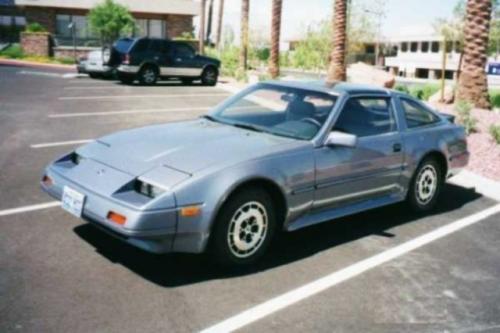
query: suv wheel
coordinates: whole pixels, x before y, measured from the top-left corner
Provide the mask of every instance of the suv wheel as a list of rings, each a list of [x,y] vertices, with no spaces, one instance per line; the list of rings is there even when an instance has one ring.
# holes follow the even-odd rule
[[[253,188],[236,193],[230,197],[219,213],[213,233],[212,248],[215,259],[222,264],[227,265],[245,265],[253,263],[263,255],[267,249],[273,236],[276,223],[274,209],[270,195],[264,190],[257,188]]]
[[[203,85],[211,86],[215,86],[217,84],[218,76],[218,72],[216,68],[210,66],[210,67],[205,68],[202,74],[201,79]]]
[[[145,66],[140,70],[139,75],[139,80],[141,84],[146,85],[154,85],[158,79],[158,71],[152,66]]]
[[[419,212],[429,211],[435,206],[443,184],[443,171],[438,163],[434,158],[428,157],[423,160],[415,172],[411,182],[407,200],[413,210]]]

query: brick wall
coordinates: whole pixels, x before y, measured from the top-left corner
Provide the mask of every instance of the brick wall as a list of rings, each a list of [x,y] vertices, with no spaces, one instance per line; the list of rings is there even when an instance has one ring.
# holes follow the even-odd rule
[[[193,17],[186,15],[166,15],[167,37],[172,39],[178,37],[185,32],[191,33],[193,30]]]
[[[54,50],[54,57],[57,58],[74,58],[74,49],[71,47],[56,47],[52,50]],[[78,47],[76,50],[76,59],[87,56],[88,53],[99,48],[87,47]]]
[[[49,33],[31,33],[21,32],[21,45],[24,53],[30,55],[43,56],[47,57],[52,55],[51,38]]]
[[[33,23],[35,22],[40,24],[50,33],[54,34],[56,29],[56,10],[52,8],[42,7],[25,7],[25,13],[27,24]]]

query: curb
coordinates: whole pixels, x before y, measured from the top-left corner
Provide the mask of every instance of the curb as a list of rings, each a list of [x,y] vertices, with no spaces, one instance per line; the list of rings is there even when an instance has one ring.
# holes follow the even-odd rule
[[[448,182],[466,188],[472,189],[476,192],[484,196],[500,202],[500,182],[490,179],[467,170],[462,170],[459,174],[449,179]]]
[[[30,67],[47,68],[59,70],[74,71],[76,70],[76,65],[53,64],[35,62],[29,61],[19,60],[0,58],[0,65],[9,65],[13,66]]]

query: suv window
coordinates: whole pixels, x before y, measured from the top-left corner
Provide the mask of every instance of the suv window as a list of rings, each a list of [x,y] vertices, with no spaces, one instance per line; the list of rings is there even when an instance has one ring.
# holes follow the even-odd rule
[[[147,39],[139,39],[135,44],[133,48],[133,51],[136,52],[143,52],[147,50],[149,46],[149,40]]]
[[[381,97],[356,97],[348,100],[335,124],[333,130],[341,131],[347,133],[353,134],[359,137],[378,135],[395,131],[397,128],[390,99]]]
[[[184,59],[188,58],[192,58],[194,55],[194,50],[189,46],[185,44],[176,44],[175,47],[176,56]]]
[[[423,106],[415,101],[409,99],[401,98],[401,103],[403,108],[406,121],[408,128],[411,128],[428,125],[437,122],[439,118]]]

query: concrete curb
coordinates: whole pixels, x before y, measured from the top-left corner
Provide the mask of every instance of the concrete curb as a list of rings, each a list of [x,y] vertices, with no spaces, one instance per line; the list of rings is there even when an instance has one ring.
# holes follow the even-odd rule
[[[10,65],[15,66],[30,67],[47,68],[61,70],[73,71],[77,70],[75,65],[53,64],[35,62],[29,61],[19,60],[0,58],[0,65]]]
[[[449,180],[450,183],[466,188],[474,189],[478,193],[486,197],[488,197],[497,201],[500,201],[500,182],[495,181],[490,179],[474,173],[468,170],[464,170]]]

